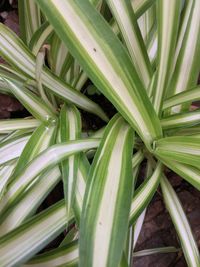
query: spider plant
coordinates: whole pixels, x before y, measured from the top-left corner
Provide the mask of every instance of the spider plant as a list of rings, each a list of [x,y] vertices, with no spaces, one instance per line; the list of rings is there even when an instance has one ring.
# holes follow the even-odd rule
[[[197,245],[187,218],[176,193],[166,176],[168,168],[179,175],[198,190],[200,189],[200,111],[198,107],[194,108],[194,102],[200,100],[200,88],[197,84],[199,71],[200,45],[200,0],[126,0],[19,0],[20,38],[4,25],[0,23],[0,54],[8,64],[0,65],[0,92],[17,98],[30,114],[28,118],[0,120],[0,267],[19,266],[60,266],[101,267],[132,266],[133,257],[157,253],[170,253],[182,250],[189,267],[200,267],[200,257]],[[146,210],[160,185],[162,196],[177,233],[181,249],[170,247],[135,252],[135,246],[144,221]],[[39,213],[37,209],[60,181],[63,186],[63,199]],[[105,127],[98,131],[86,133],[82,125],[83,114],[93,113],[94,124],[97,116],[104,122]],[[86,94],[87,88],[92,86],[97,98],[101,94],[116,108],[116,114],[111,118],[106,115],[108,109],[92,100]],[[59,246],[46,253],[37,254],[65,230],[65,237]],[[141,182],[140,171],[145,168],[145,178]]]

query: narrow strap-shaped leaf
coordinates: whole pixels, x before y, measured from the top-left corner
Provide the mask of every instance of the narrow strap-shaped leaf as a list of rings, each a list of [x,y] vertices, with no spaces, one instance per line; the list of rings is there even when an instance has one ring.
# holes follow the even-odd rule
[[[128,227],[129,210],[131,202],[133,183],[131,164],[132,144],[133,140],[132,131],[122,118],[117,115],[110,122],[107,127],[99,148],[96,154],[87,180],[85,196],[83,206],[83,210],[81,215],[80,234],[80,266],[118,266],[121,259],[124,246],[125,238]],[[90,232],[86,231],[90,226]]]
[[[0,141],[1,141],[8,136],[6,135],[8,134],[0,134]]]
[[[158,40],[157,31],[155,30],[152,37],[151,38],[147,44],[147,50],[150,61],[153,67],[155,64],[155,62],[157,58],[158,46]],[[155,73],[154,74],[155,76]]]
[[[26,223],[25,225],[21,226],[14,231],[13,234],[9,234],[1,239],[3,246],[7,246],[5,250],[7,252],[5,255],[0,247],[0,255],[3,254],[4,256],[3,263],[5,267],[10,265],[6,265],[11,262],[11,266],[15,267],[14,266],[16,262],[26,262],[28,258],[35,254],[36,247],[40,244],[40,248],[44,247],[49,241],[49,235],[52,241],[52,234],[54,235],[55,231],[55,227],[59,227],[58,226],[59,221],[62,225],[62,229],[64,229],[66,222],[66,218],[65,205],[63,200],[59,205],[55,207],[50,216],[51,218],[44,220],[45,233],[43,233],[44,230],[41,224],[41,218],[43,222],[43,215],[45,218],[48,211],[42,212],[44,213],[35,217],[40,219],[38,219],[38,223],[34,218],[30,220],[30,223]],[[63,248],[66,253],[66,257],[64,257],[64,261],[68,259],[67,252],[64,246]],[[52,219],[54,215],[57,222],[56,226]],[[13,248],[15,247],[14,264],[13,261]],[[36,263],[40,264],[40,262],[37,262],[37,259],[33,260],[33,264]],[[44,257],[46,259],[48,264],[50,264],[49,259],[47,259],[44,253]],[[54,256],[53,251],[51,254],[53,260]],[[60,253],[58,257],[60,261],[61,260]],[[12,253],[12,257],[10,260],[10,253]],[[41,256],[42,263],[46,263],[42,261],[43,256]],[[57,256],[55,252],[55,258],[57,258]],[[52,263],[55,264],[55,261]],[[52,208],[49,209],[52,210]]]
[[[73,207],[73,209],[76,221],[78,225],[79,227],[80,225],[80,219],[82,210],[83,200],[85,192],[86,184],[86,179],[88,176],[90,165],[88,161],[86,156],[83,154],[81,154],[80,157],[79,162],[79,166],[77,176],[78,176],[76,186],[76,192]]]
[[[50,124],[43,123],[36,129],[30,138],[28,142],[24,148],[18,160],[17,165],[15,169],[15,175],[24,169],[27,163],[28,163],[44,150],[46,149],[55,142],[55,137],[56,125],[54,124],[48,123]]]
[[[163,134],[159,125],[158,119],[142,84],[128,55],[124,49],[121,43],[102,17],[88,1],[75,0],[63,1],[59,0],[53,1],[48,1],[42,0],[37,2],[50,21],[59,36],[67,46],[72,54],[80,63],[83,69],[98,88],[115,106],[137,131],[147,145],[149,146],[153,139]]]
[[[133,226],[131,225],[128,230],[127,234],[127,238],[124,249],[124,256],[125,256],[127,260],[127,264],[130,265],[131,265],[133,256],[133,241],[135,237],[135,230]],[[133,188],[135,188],[135,186],[139,172],[140,163],[143,161],[144,156],[142,152],[143,151],[139,151],[135,153],[132,159],[132,172],[133,176],[134,184]],[[134,189],[133,191],[133,196],[134,194]]]
[[[132,249],[134,250],[135,247],[139,237],[140,233],[141,232],[145,217],[147,209],[146,207],[138,217],[134,226],[134,233],[133,242]]]
[[[150,41],[154,34],[156,30],[156,5],[152,5],[138,20],[138,24],[142,35],[144,40],[145,45],[147,46],[147,45]]]
[[[161,120],[161,124],[163,128],[164,129],[168,129],[185,128],[193,126],[200,124],[200,110],[198,110],[191,112],[185,112],[180,114],[174,115],[173,115],[166,117]]]
[[[12,139],[13,138],[17,138],[15,137],[22,138],[20,137],[27,134],[31,135],[34,130],[34,127],[33,129],[29,128],[31,129],[27,129],[15,130],[10,132],[6,134],[5,135],[2,141],[1,139],[1,142],[4,142]]]
[[[176,50],[174,58],[174,67],[176,66],[177,60],[179,54],[183,44],[183,40],[185,35],[186,29],[187,31],[187,26],[190,20],[191,11],[192,11],[194,3],[194,1],[191,1],[187,0],[182,3],[183,9],[182,7],[181,22],[178,37],[178,38],[176,46]]]
[[[73,85],[76,89],[76,90],[81,91],[82,88],[88,79],[88,78],[87,74],[83,71],[81,72],[80,73],[78,77],[74,82]]]
[[[196,125],[198,126],[195,126],[187,128],[183,128],[179,130],[175,130],[177,131],[172,133],[174,133],[174,135],[180,135],[189,136],[187,135],[191,136],[189,135],[193,136],[192,135],[194,136],[200,134],[200,126]]]
[[[7,162],[17,158],[21,155],[22,152],[30,137],[30,134],[25,134],[19,137],[15,137],[8,140],[0,143],[0,165],[4,164]]]
[[[200,192],[200,170],[194,167],[187,164],[185,164],[172,160],[167,159],[164,157],[160,158],[160,159],[163,163],[164,164],[169,168],[175,172],[188,182],[198,189]]]
[[[138,217],[136,221],[132,226],[133,230],[132,247],[132,255],[139,237],[140,233],[141,232],[145,217],[147,208],[146,207]],[[145,177],[149,177],[152,176],[153,171],[152,166],[152,162],[149,160],[148,159],[145,171]],[[133,257],[133,254],[131,257],[131,261]]]
[[[24,267],[32,267],[30,266],[37,267],[59,267],[63,266],[67,267],[74,266],[78,266],[79,251],[78,250],[78,243],[79,242],[75,241],[68,244],[70,245],[65,245],[52,251],[45,253],[42,254],[35,257],[23,266]]]
[[[13,161],[0,167],[0,201],[5,191],[7,184],[12,173],[16,165],[16,160],[13,160]]]
[[[158,32],[158,70],[156,76],[156,80],[154,90],[154,99],[153,101],[156,112],[161,116],[161,111],[162,105],[166,91],[167,86],[169,82],[169,78],[171,74],[171,71],[173,62],[173,58],[175,51],[175,47],[176,43],[179,24],[179,20],[181,9],[181,0],[174,1],[164,0],[157,0]]]
[[[2,78],[7,78],[8,80],[12,80],[20,84],[23,84],[26,88],[35,93],[37,93],[36,84],[36,83],[34,80],[26,78],[28,77],[17,71],[15,71],[11,66],[3,65],[4,64],[0,65],[0,84],[5,86],[9,89],[9,93],[12,94],[12,93],[9,88],[11,88],[10,87],[6,81]]]
[[[33,129],[37,127],[41,124],[41,122],[35,119],[30,119],[26,118],[24,119],[10,119],[0,120],[0,133],[10,133],[12,131],[23,129]]]
[[[64,266],[67,267],[78,266],[79,260],[78,242],[74,241],[67,245],[55,249],[37,256],[36,256],[23,266],[24,267],[32,267],[30,266],[37,267],[60,267]],[[128,266],[124,258],[124,256],[119,265],[119,267],[128,267]]]
[[[144,14],[147,9],[156,1],[154,0],[131,0],[131,2],[132,6],[137,18],[138,18],[143,14]]]
[[[190,22],[191,18],[191,13],[193,9],[194,5],[194,1],[188,1],[188,0],[183,2],[183,8],[181,16],[181,21],[178,38],[176,48],[176,50],[174,58],[174,62],[173,66],[172,77],[176,75],[173,74],[175,68],[177,64],[177,60],[181,49],[183,46],[183,42],[187,27]],[[173,92],[169,86],[169,90],[168,94],[169,96],[173,95]],[[180,105],[178,108],[176,107],[171,110],[180,110]],[[168,113],[170,113],[170,110],[168,110]],[[176,93],[174,92],[174,94],[178,94]],[[172,80],[173,82],[173,79]],[[171,87],[171,84],[170,85]]]
[[[46,245],[56,237],[64,230],[66,222],[66,214],[63,200],[28,221],[19,227],[0,238],[0,265],[3,267],[13,267],[18,265],[20,266],[42,249]],[[67,218],[70,222],[71,217]]]
[[[181,92],[171,97],[170,97],[164,101],[163,105],[163,109],[166,109],[170,107],[185,103],[190,103],[195,101],[200,100],[200,88],[199,86],[194,88],[193,89]]]
[[[70,55],[72,54],[68,53],[62,66],[61,72],[60,73],[60,77],[65,80],[65,81],[69,83],[76,89],[78,89],[75,87],[76,83],[76,82],[78,78],[77,79],[75,76],[73,72],[74,64],[75,63],[74,58]],[[81,75],[77,76],[79,77]],[[80,91],[80,90],[81,89],[77,90]]]
[[[40,175],[34,185],[29,188],[26,192],[22,192],[16,200],[14,205],[7,209],[5,213],[1,216],[0,221],[0,236],[12,230],[18,226],[34,213],[44,199],[51,191],[60,180],[61,176],[60,170],[58,166],[57,166]],[[81,157],[79,161],[78,172],[78,177],[76,185],[75,197],[75,201],[73,207],[75,218],[78,225],[80,224],[80,218],[82,207],[83,199],[85,191],[85,183],[87,175],[88,175],[89,167],[90,166],[88,161],[84,154],[81,154]]]
[[[5,213],[0,217],[0,236],[2,236],[6,234],[14,229],[20,225],[29,217],[33,214],[45,198],[51,191],[59,181],[61,177],[61,174],[58,167],[54,167],[54,168],[44,174],[41,175],[38,179],[38,180],[30,189],[26,190],[26,192],[19,196],[19,197],[16,204],[7,209]]]
[[[178,161],[178,162],[188,164],[195,167],[200,168],[199,164],[200,160],[200,143],[198,138],[187,136],[176,136],[174,137],[167,137],[159,140],[155,142],[155,148],[154,152],[156,156],[160,156],[170,160],[173,158],[173,160]]]
[[[199,72],[199,67],[200,47],[200,0],[188,1],[192,2],[192,6],[187,26],[182,43],[180,51],[178,56],[176,65],[173,74],[174,72],[171,82],[169,86],[169,92],[168,96],[176,95],[176,94],[187,90],[195,86],[198,78]],[[172,109],[173,112],[179,112],[182,106],[181,105]]]
[[[0,52],[1,56],[7,60],[7,62],[20,72],[27,75],[30,78],[35,79],[35,73],[36,63],[35,58],[28,48],[24,44],[12,31],[2,24],[0,24]],[[42,82],[44,86],[63,99],[71,102],[75,104],[79,107],[85,110],[95,114],[99,116],[104,120],[108,119],[102,109],[95,103],[90,100],[85,96],[75,90],[70,85],[65,83],[57,77],[51,72],[50,72],[48,68],[44,68],[42,74]]]
[[[15,72],[13,73],[8,72],[10,71],[11,67],[5,68],[4,70],[4,67],[2,68],[3,63],[1,66],[0,64],[0,90],[3,94],[5,92],[7,94],[11,94],[12,96],[12,92],[10,92],[8,83],[1,77],[9,78],[13,79],[17,81],[22,82],[24,81],[26,80],[26,76],[24,80],[24,76],[20,77],[16,75],[15,76]]]
[[[169,247],[162,247],[149,249],[138,251],[133,253],[134,255],[134,257],[139,257],[151,255],[157,254],[170,253],[175,253],[180,251],[180,249],[176,249],[178,248],[171,246],[167,246]]]
[[[68,245],[74,241],[77,241],[78,239],[78,234],[79,236],[78,229],[75,227],[73,227],[69,230],[68,231],[66,235],[59,245],[59,247],[61,247],[67,245]]]
[[[94,132],[87,132],[88,135],[93,138],[102,138],[103,135],[105,130],[105,126],[103,127],[98,130]]]
[[[63,267],[61,266],[70,267],[77,264],[78,264],[78,245],[77,241],[75,241],[63,247],[55,249],[37,256],[36,256],[23,266],[24,267]],[[155,248],[138,251],[133,253],[134,258],[135,257],[140,257],[150,255],[166,253],[175,253],[180,251],[180,250],[174,247],[158,247],[160,248]],[[121,261],[119,267],[126,266]]]
[[[136,17],[132,9],[131,3],[129,1],[111,0],[106,0],[117,22],[125,42],[130,55],[135,66],[135,68],[145,87],[147,89],[152,75],[152,68],[148,56],[145,46],[137,21]]]
[[[10,86],[6,85],[7,84],[0,81],[0,93],[2,94],[11,95],[12,97],[11,91],[10,93],[9,87]]]
[[[20,0],[18,4],[19,4],[19,9],[18,7],[19,12],[20,24],[20,30],[21,36],[24,42],[28,44],[32,36],[36,30],[37,30],[41,23],[41,20],[40,11],[37,5],[31,0]]]
[[[159,184],[160,178],[162,171],[162,164],[160,163],[158,163],[154,172],[150,178],[145,180],[137,190],[135,191],[134,196],[132,201],[130,213],[129,220],[130,225],[132,225],[136,220],[142,212],[152,198]]]
[[[62,175],[63,185],[65,200],[67,215],[69,214],[73,204],[75,193],[76,184],[79,161],[79,154],[70,156],[65,160],[61,162],[61,169]],[[60,142],[64,142],[72,140],[80,139],[81,127],[81,120],[79,111],[77,110],[75,106],[68,106],[64,105],[61,110],[60,115],[59,128],[60,126]]]
[[[136,152],[132,158],[132,167],[134,171],[134,167],[135,169],[139,164],[140,166],[140,164],[143,160],[144,159],[144,155],[142,151],[140,150]]]
[[[125,259],[126,257],[127,265],[130,266],[132,262],[133,252],[133,241],[132,243],[134,235],[133,228],[133,226],[132,226],[130,227],[129,228],[127,232],[127,239],[125,244],[124,253],[123,252]]]
[[[76,191],[74,207],[73,206],[76,219],[79,226],[80,223],[80,218],[83,202],[83,198],[85,193],[86,181],[87,176],[88,176],[90,165],[85,155],[83,154],[81,154],[79,163],[78,176],[78,181],[76,187]],[[137,167],[142,161],[144,157],[142,151],[139,151],[135,153],[132,159],[132,168],[135,170]]]
[[[23,87],[24,88],[20,88],[20,85],[11,80],[5,79],[5,81],[9,84],[11,92],[15,95],[15,96],[22,104],[33,116],[34,117],[42,121],[55,120],[56,120],[56,116],[51,110],[45,102],[40,98],[34,94],[30,91]]]
[[[51,68],[55,74],[57,74],[59,77],[61,74],[62,68],[67,57],[69,53],[68,49],[58,36],[55,34],[54,34],[52,39],[51,46],[50,54],[51,56]],[[62,78],[64,75],[63,73]],[[53,28],[52,25],[51,27]]]
[[[177,196],[171,185],[165,177],[162,177],[161,182],[161,187],[165,203],[166,206],[173,222],[180,240],[181,244],[184,254],[186,260],[189,267],[198,267],[200,264],[200,257],[197,244],[196,243],[194,238],[185,213]]]
[[[70,243],[70,244],[60,248],[55,249],[37,256],[36,256],[23,266],[24,267],[62,267],[63,265],[66,267],[71,267],[73,263],[74,265],[78,264],[78,245],[76,241],[75,241]],[[143,250],[135,252],[133,252],[133,256],[136,257],[140,257],[150,255],[166,253],[175,253],[180,251],[180,250],[174,247],[158,247],[160,248],[155,248]],[[126,266],[121,261],[119,267]]]
[[[27,77],[21,73],[20,73],[15,70],[10,66],[4,64],[0,64],[0,73],[4,75],[1,76],[8,78],[14,79],[20,82],[28,80],[27,79]]]
[[[31,39],[29,46],[32,52],[35,56],[37,55],[40,49],[44,43],[50,36],[53,32],[53,28],[46,20],[34,34]]]
[[[42,71],[45,61],[46,49],[44,45],[39,51],[36,57],[36,62],[35,77],[37,85],[37,88],[41,97],[43,102],[46,103],[46,104],[50,110],[52,110],[55,114],[56,112],[56,110],[57,104],[55,100],[54,95],[51,93],[49,93],[49,94],[51,98],[49,98],[53,101],[51,102],[47,96],[48,92],[46,94],[46,92],[43,86],[42,79]]]
[[[18,195],[26,189],[27,186],[31,183],[33,184],[35,178],[42,172],[46,170],[51,168],[60,162],[65,158],[71,155],[88,149],[95,148],[99,145],[99,140],[95,139],[87,139],[85,140],[79,140],[52,146],[41,153],[30,162],[26,166],[22,171],[15,176],[12,177],[11,182],[8,186],[7,191],[4,198],[0,203],[0,208],[1,212],[3,208],[5,210],[7,209],[5,207],[15,201]]]

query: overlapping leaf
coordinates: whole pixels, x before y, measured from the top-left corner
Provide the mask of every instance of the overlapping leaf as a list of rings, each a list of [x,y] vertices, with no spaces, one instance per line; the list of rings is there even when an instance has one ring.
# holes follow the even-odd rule
[[[94,83],[115,106],[120,112],[138,132],[146,144],[150,146],[153,139],[163,135],[156,115],[143,86],[131,62],[129,57],[118,39],[100,15],[90,3],[86,1],[63,1],[57,0],[55,1],[36,1],[45,13],[59,36],[65,43],[74,57],[77,58],[83,68]]]

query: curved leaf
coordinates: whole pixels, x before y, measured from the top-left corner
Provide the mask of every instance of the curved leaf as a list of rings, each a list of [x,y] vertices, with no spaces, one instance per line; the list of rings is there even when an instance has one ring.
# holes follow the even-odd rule
[[[67,46],[72,55],[79,61],[84,70],[97,87],[115,106],[139,134],[146,144],[150,147],[153,139],[162,136],[162,131],[159,125],[158,119],[142,84],[136,72],[128,55],[119,40],[102,17],[88,1],[74,0],[65,1],[57,0],[51,1],[41,0],[36,1],[47,16],[59,36]]]
[[[133,179],[131,165],[132,143],[133,138],[131,129],[120,116],[115,116],[110,122],[107,127],[99,148],[95,155],[87,181],[80,226],[80,266],[118,266],[121,259],[124,246],[125,238],[128,227],[128,218],[133,188]],[[89,226],[90,231],[87,230]]]

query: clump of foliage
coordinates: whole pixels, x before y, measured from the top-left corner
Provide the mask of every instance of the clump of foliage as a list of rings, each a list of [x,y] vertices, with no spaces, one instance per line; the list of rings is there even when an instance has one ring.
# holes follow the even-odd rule
[[[163,198],[176,230],[188,266],[195,267],[200,266],[199,252],[186,216],[177,195],[167,178],[166,171],[168,167],[199,190],[200,184],[200,110],[193,107],[194,102],[200,99],[200,89],[197,85],[199,70],[200,46],[200,0],[130,0],[126,1],[116,0],[19,0],[19,10],[21,39],[1,23],[0,28],[0,54],[9,65],[0,65],[0,92],[16,97],[32,116],[22,119],[0,120],[0,266],[62,266],[101,267],[132,266],[132,257],[157,252],[175,252],[176,248],[170,247],[134,253],[134,249],[144,220],[146,209],[160,184]],[[94,114],[105,121],[105,127],[88,135],[83,132],[81,116],[81,109]],[[37,209],[61,179],[63,183],[64,199],[38,214]],[[103,94],[117,110],[117,114],[112,118],[107,117],[104,106],[100,106],[85,95],[88,84],[93,93]],[[36,254],[66,229],[67,233],[60,246],[47,253]],[[137,181],[141,168],[145,168],[145,178],[139,187]]]

